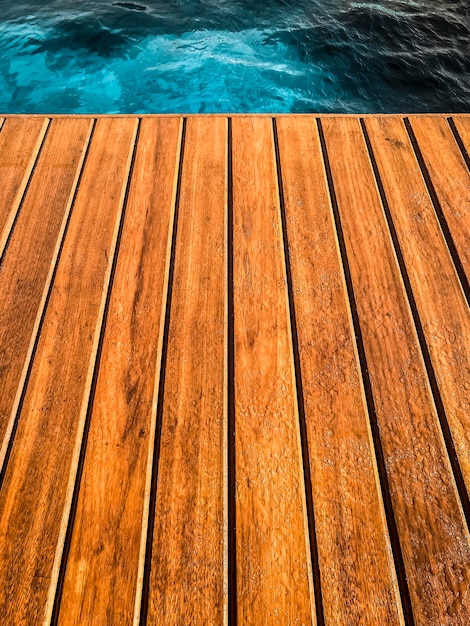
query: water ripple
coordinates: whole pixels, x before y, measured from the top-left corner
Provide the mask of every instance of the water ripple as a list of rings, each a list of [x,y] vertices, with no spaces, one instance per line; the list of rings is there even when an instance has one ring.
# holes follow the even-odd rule
[[[470,112],[470,10],[467,0],[392,0],[353,2],[346,0],[267,0],[263,3],[253,0],[151,0],[143,2],[87,1],[53,0],[46,4],[39,0],[0,1],[0,113],[19,112],[96,113],[115,112],[140,113],[159,112],[193,113],[202,112]]]

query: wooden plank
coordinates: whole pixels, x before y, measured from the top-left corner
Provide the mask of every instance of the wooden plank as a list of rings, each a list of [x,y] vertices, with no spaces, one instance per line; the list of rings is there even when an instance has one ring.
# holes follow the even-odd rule
[[[0,603],[3,619],[10,624],[38,624],[42,621],[50,582],[54,586],[57,568],[54,559],[56,545],[67,524],[74,479],[77,466],[111,268],[116,242],[136,128],[135,120],[103,120],[97,125],[59,262],[22,408],[14,445],[4,477],[0,500]]]
[[[149,591],[148,623],[169,624],[224,624],[227,615],[224,493],[226,489],[224,468],[227,424],[226,373],[226,344],[227,322],[226,284],[227,124],[226,118],[191,118],[187,124],[178,218],[178,225],[162,414],[161,439]]]
[[[373,442],[354,337],[346,287],[333,220],[317,128],[314,118],[279,117],[277,123],[293,291],[296,317],[309,454],[325,624],[403,624],[401,604],[380,489]]]
[[[416,626],[442,623],[462,626],[467,622],[469,597],[465,592],[470,573],[468,566],[470,559],[469,536],[444,443],[414,325],[360,125],[358,120],[329,118],[322,121],[348,257],[373,395],[398,534],[403,557]],[[401,179],[407,174],[402,170]]]
[[[367,121],[367,127],[396,231],[432,361],[446,415],[466,486],[470,492],[470,404],[469,383],[470,361],[470,312],[431,201],[406,133],[403,121],[392,118],[387,120],[374,119]],[[439,150],[443,160],[442,167],[446,169],[450,164],[444,160],[444,150]],[[470,196],[467,190],[467,204]]]
[[[52,123],[13,234],[2,262],[0,312],[0,341],[2,356],[0,363],[0,443],[0,470],[4,460],[22,392],[60,246],[84,158],[92,124],[89,119],[69,120],[56,119]]]
[[[271,118],[235,118],[233,124],[233,235],[235,388],[236,530],[238,624],[315,624],[312,582],[299,425],[282,235]]]
[[[467,155],[470,155],[470,116],[459,115],[452,118],[461,140],[466,151]]]
[[[130,625],[133,616],[140,552],[142,517],[146,492],[146,467],[148,455],[152,456],[155,433],[156,405],[154,394],[158,389],[165,314],[182,121],[177,118],[143,120],[139,135],[139,141],[109,308],[87,441],[87,447],[67,565],[59,618],[59,624],[82,624],[107,623],[109,617]]]
[[[468,279],[470,278],[470,174],[447,121],[444,117],[436,118],[424,118],[412,116],[410,120],[411,125],[445,219],[452,237],[457,252]]]
[[[0,178],[2,182],[0,186],[0,259],[1,259],[24,194],[28,182],[49,124],[49,119],[41,118],[25,118],[6,120],[0,136]]]

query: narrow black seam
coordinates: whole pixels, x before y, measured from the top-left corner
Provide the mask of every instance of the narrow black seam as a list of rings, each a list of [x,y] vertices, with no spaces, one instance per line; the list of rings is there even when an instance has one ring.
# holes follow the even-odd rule
[[[85,149],[85,154],[75,189],[66,223],[64,229],[57,256],[40,319],[24,382],[22,391],[18,405],[17,411],[8,446],[6,452],[2,469],[0,475],[0,491],[2,487],[18,426],[25,397],[39,342],[44,321],[52,291],[59,263],[74,207],[76,198],[89,152],[91,143],[95,128],[95,121],[94,119],[88,143]]]
[[[140,614],[140,622],[142,626],[147,623],[150,588],[150,581],[156,506],[157,485],[160,453],[160,448],[162,424],[168,350],[168,340],[172,300],[176,246],[182,179],[185,146],[187,118],[184,116],[182,130],[176,194],[175,199],[174,217],[170,258],[164,330],[157,407],[154,448],[153,454],[151,488],[150,492],[146,548]]]
[[[446,448],[450,461],[465,517],[468,525],[470,526],[470,502],[454,444],[451,431],[448,423],[443,403],[421,321],[401,248],[388,202],[365,124],[361,119],[361,124],[365,140],[376,179],[390,233],[393,243],[413,318],[431,389]]]
[[[381,441],[377,415],[368,368],[366,355],[357,307],[352,278],[348,259],[346,246],[328,153],[321,120],[317,118],[318,129],[323,155],[333,213],[347,289],[362,377],[376,459],[379,478],[390,540],[405,622],[406,626],[414,626],[414,621],[411,600],[407,583],[406,574],[397,526],[391,498],[390,489],[386,468],[384,454]],[[340,154],[335,158],[343,158]]]
[[[133,174],[140,131],[140,120],[139,120],[135,139],[130,167],[126,184],[126,189],[120,218],[116,244],[113,257],[103,316],[100,327],[98,344],[89,396],[79,457],[67,527],[64,542],[51,620],[51,626],[56,626],[59,618],[61,601],[72,537],[81,483],[85,461],[88,438],[100,366],[102,352],[106,330],[109,308],[116,270],[126,213],[131,182]]]
[[[315,520],[312,483],[304,401],[304,397],[295,305],[290,260],[284,190],[277,125],[277,121],[274,117],[272,121],[276,160],[277,178],[279,194],[282,233],[286,271],[288,297],[290,317],[296,390],[298,409],[303,469],[304,476],[309,540],[310,546],[314,592],[314,599],[318,626],[325,626],[324,613],[320,570]]]
[[[28,192],[34,175],[48,135],[52,124],[51,118],[46,118],[48,121],[47,126],[38,151],[26,185],[24,190],[13,221],[2,253],[0,259],[0,267],[2,265],[5,255],[10,244],[11,239],[21,211],[22,209]]]
[[[237,626],[237,593],[236,512],[236,445],[235,400],[235,366],[234,343],[234,316],[233,251],[233,153],[232,130],[232,119],[228,117],[228,186],[227,209],[228,213],[227,226],[227,252],[228,266],[227,270],[228,308],[228,382],[227,396],[228,400],[228,420],[227,424],[228,434],[227,440],[228,444],[228,456],[227,460],[228,466],[228,622],[229,626]]]
[[[418,163],[420,168],[439,223],[447,246],[464,293],[467,302],[470,306],[470,286],[452,235],[445,217],[433,183],[412,127],[408,118],[404,118],[404,123]]]
[[[456,126],[453,118],[449,117],[447,120],[456,142],[460,150],[462,156],[470,173],[470,157]]]

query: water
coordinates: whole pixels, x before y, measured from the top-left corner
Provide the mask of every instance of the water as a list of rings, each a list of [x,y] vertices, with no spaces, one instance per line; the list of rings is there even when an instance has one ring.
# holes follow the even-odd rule
[[[134,2],[62,0],[43,2],[35,0],[0,1],[0,112],[76,113],[345,112],[470,112],[470,0],[385,0],[357,2],[343,0],[138,0]]]

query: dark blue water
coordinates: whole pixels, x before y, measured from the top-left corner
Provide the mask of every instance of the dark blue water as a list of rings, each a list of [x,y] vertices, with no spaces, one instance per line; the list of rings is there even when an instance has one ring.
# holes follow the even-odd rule
[[[446,0],[353,2],[346,0],[198,0],[74,1],[0,0],[0,112],[112,113],[297,112],[470,112],[470,0]]]

